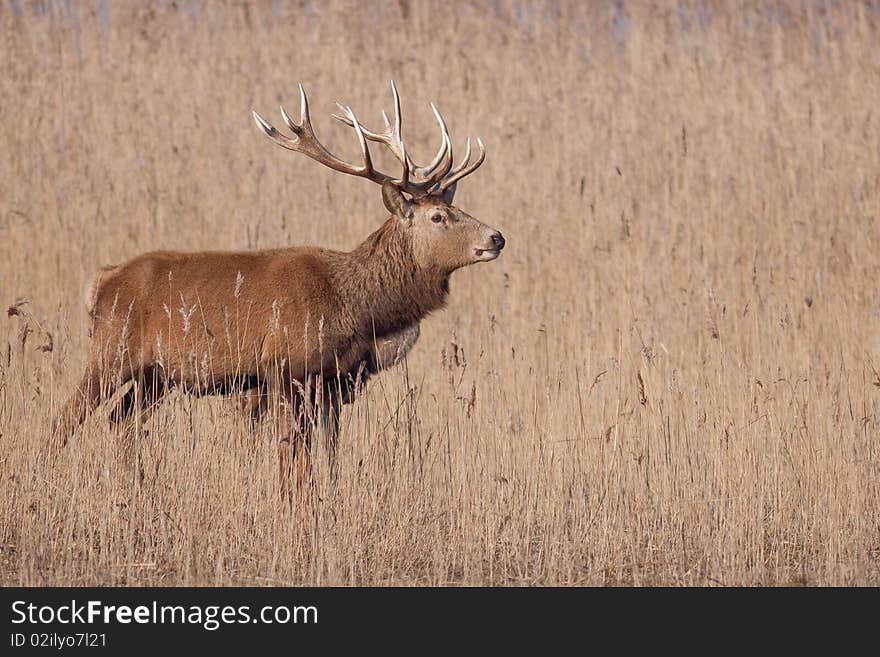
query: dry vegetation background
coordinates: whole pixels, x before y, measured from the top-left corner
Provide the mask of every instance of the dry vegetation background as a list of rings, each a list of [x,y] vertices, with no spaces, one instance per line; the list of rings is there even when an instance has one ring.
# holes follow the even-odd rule
[[[0,584],[880,584],[880,48],[880,9],[876,2],[701,3],[309,2],[294,3],[3,3],[0,126],[0,301],[30,300],[18,316],[0,316]],[[294,510],[279,504],[272,430],[252,431],[228,401],[173,396],[145,428],[139,447],[146,475],[140,484],[118,468],[105,410],[90,418],[52,468],[39,455],[54,413],[81,373],[88,344],[81,292],[97,267],[155,248],[232,249],[311,243],[351,249],[385,218],[378,189],[273,146],[252,124],[253,107],[276,122],[278,102],[297,108],[296,81],[307,84],[317,129],[334,148],[353,157],[355,138],[328,118],[336,98],[349,103],[369,126],[390,103],[389,78],[401,88],[408,139],[418,159],[427,159],[437,140],[427,101],[438,100],[460,148],[466,134],[483,136],[490,154],[484,167],[462,185],[456,204],[504,232],[510,244],[498,261],[456,273],[449,308],[429,319],[406,367],[384,374],[343,414],[338,489],[319,468],[316,495]]]

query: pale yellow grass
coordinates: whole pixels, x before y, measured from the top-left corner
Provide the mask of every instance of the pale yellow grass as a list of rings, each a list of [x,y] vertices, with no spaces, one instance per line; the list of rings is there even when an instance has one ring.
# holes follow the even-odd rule
[[[789,3],[772,12],[718,6],[673,11],[664,4],[628,3],[625,16],[609,8],[499,3],[283,3],[277,16],[270,5],[204,2],[148,9],[113,6],[108,18],[76,2],[75,15],[3,8],[0,131],[0,299],[4,307],[25,296],[29,315],[0,318],[0,584],[880,584],[880,115],[880,17],[852,1],[827,14]],[[40,456],[54,413],[80,374],[88,346],[81,292],[96,268],[148,250],[257,248],[308,242],[349,249],[385,219],[378,189],[273,146],[252,124],[251,108],[276,120],[279,100],[295,110],[297,80],[308,85],[317,129],[339,152],[356,154],[354,137],[328,119],[338,97],[371,126],[388,103],[390,77],[402,90],[407,134],[418,159],[426,159],[437,141],[427,101],[438,100],[460,149],[466,134],[483,136],[490,154],[484,167],[461,185],[457,205],[504,232],[509,244],[500,260],[456,273],[449,308],[429,319],[406,366],[380,376],[343,416],[337,490],[318,469],[316,492],[304,507],[291,510],[278,501],[273,435],[267,426],[253,433],[228,401],[173,396],[148,424],[139,443],[145,478],[137,484],[117,464],[105,408],[89,419],[54,466]]]

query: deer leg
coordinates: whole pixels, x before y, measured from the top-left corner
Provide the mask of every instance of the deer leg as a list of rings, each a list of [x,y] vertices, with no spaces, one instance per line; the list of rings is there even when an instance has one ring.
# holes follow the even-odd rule
[[[112,410],[108,418],[112,427],[115,429],[122,423],[127,421],[135,412],[136,407],[139,402],[137,399],[137,384],[133,383],[126,393],[120,398]]]
[[[339,387],[346,384],[333,379],[319,387],[320,398],[316,400],[319,413],[318,422],[325,437],[328,456],[329,470],[331,481],[336,482],[336,458],[340,405],[343,391]]]
[[[88,412],[93,411],[105,400],[111,397],[115,391],[132,379],[135,370],[130,359],[125,358],[129,353],[126,349],[111,359],[107,359],[111,351],[106,343],[102,343],[97,338],[93,338],[92,349],[86,369],[79,384],[54,421],[50,447],[50,453],[66,446],[70,436],[84,421]]]
[[[49,451],[53,452],[66,446],[70,436],[83,422],[88,412],[93,411],[100,403],[102,395],[100,374],[98,368],[94,362],[90,362],[79,384],[54,421]]]
[[[109,416],[110,423],[116,430],[135,421],[144,422],[165,394],[166,390],[160,377],[152,368],[143,372],[140,376],[133,380],[132,386],[119,400]]]
[[[166,392],[163,382],[155,369],[151,368],[140,373],[132,382],[132,386],[119,401],[110,415],[110,422],[116,434],[118,451],[121,462],[127,467],[133,465],[135,452],[135,439],[138,426],[143,426]]]
[[[288,402],[281,393],[280,387],[273,383],[269,388],[270,399],[274,409],[273,416],[273,437],[277,441],[276,445],[278,453],[278,471],[281,500],[290,499],[290,484],[292,460],[290,437],[290,431],[292,427],[292,418],[293,412]],[[249,401],[245,397],[244,405]]]
[[[279,464],[279,480],[282,499],[290,500],[292,496],[291,481],[295,483],[297,493],[302,496],[305,485],[311,480],[310,428],[307,416],[307,405],[302,391],[290,383],[283,383],[276,379],[267,386],[273,408],[272,412],[274,431],[277,441]]]
[[[312,428],[309,420],[303,413],[294,425],[293,448],[293,460],[296,488],[299,495],[303,496],[307,487],[313,483],[311,470]]]
[[[245,390],[240,393],[239,402],[241,412],[246,417],[255,425],[259,424],[262,419],[268,415],[269,409],[269,396],[265,385],[260,384]]]

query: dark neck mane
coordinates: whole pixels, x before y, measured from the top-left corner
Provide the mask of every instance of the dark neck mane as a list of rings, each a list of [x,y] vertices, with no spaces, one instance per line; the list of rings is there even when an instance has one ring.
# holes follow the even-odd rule
[[[342,269],[336,273],[338,290],[351,314],[356,330],[369,336],[373,334],[380,337],[410,326],[444,305],[448,290],[449,275],[431,267],[420,266],[415,260],[409,236],[397,218],[391,217],[354,250],[347,254]]]

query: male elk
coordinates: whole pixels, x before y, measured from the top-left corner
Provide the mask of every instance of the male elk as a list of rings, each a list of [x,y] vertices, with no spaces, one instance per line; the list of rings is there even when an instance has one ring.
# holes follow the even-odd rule
[[[451,205],[458,181],[482,165],[486,152],[478,139],[479,155],[472,163],[469,139],[464,158],[454,167],[451,140],[443,118],[432,103],[441,132],[441,145],[433,161],[425,167],[414,165],[402,141],[399,97],[392,81],[395,119],[393,126],[383,111],[384,131],[374,132],[362,127],[350,107],[339,105],[344,115],[333,116],[355,130],[363,161],[359,165],[340,160],[319,142],[312,127],[306,94],[300,84],[301,116],[299,125],[281,108],[282,117],[294,135],[286,137],[254,112],[255,123],[279,146],[302,153],[335,171],[362,177],[381,185],[383,202],[391,217],[350,253],[309,246],[234,252],[151,252],[120,265],[104,267],[87,290],[86,305],[92,321],[92,348],[81,382],[54,422],[55,443],[62,446],[87,414],[129,381],[131,385],[110,417],[125,432],[134,419],[153,408],[167,390],[177,388],[195,395],[219,394],[240,390],[254,391],[251,409],[258,415],[266,398],[273,404],[283,473],[295,462],[298,486],[310,470],[310,437],[317,426],[325,431],[333,464],[339,404],[349,400],[355,389],[354,379],[372,374],[403,356],[418,336],[419,321],[445,304],[452,272],[464,266],[496,259],[506,242],[500,233]],[[399,179],[380,172],[373,165],[367,141],[384,144],[402,166]]]

